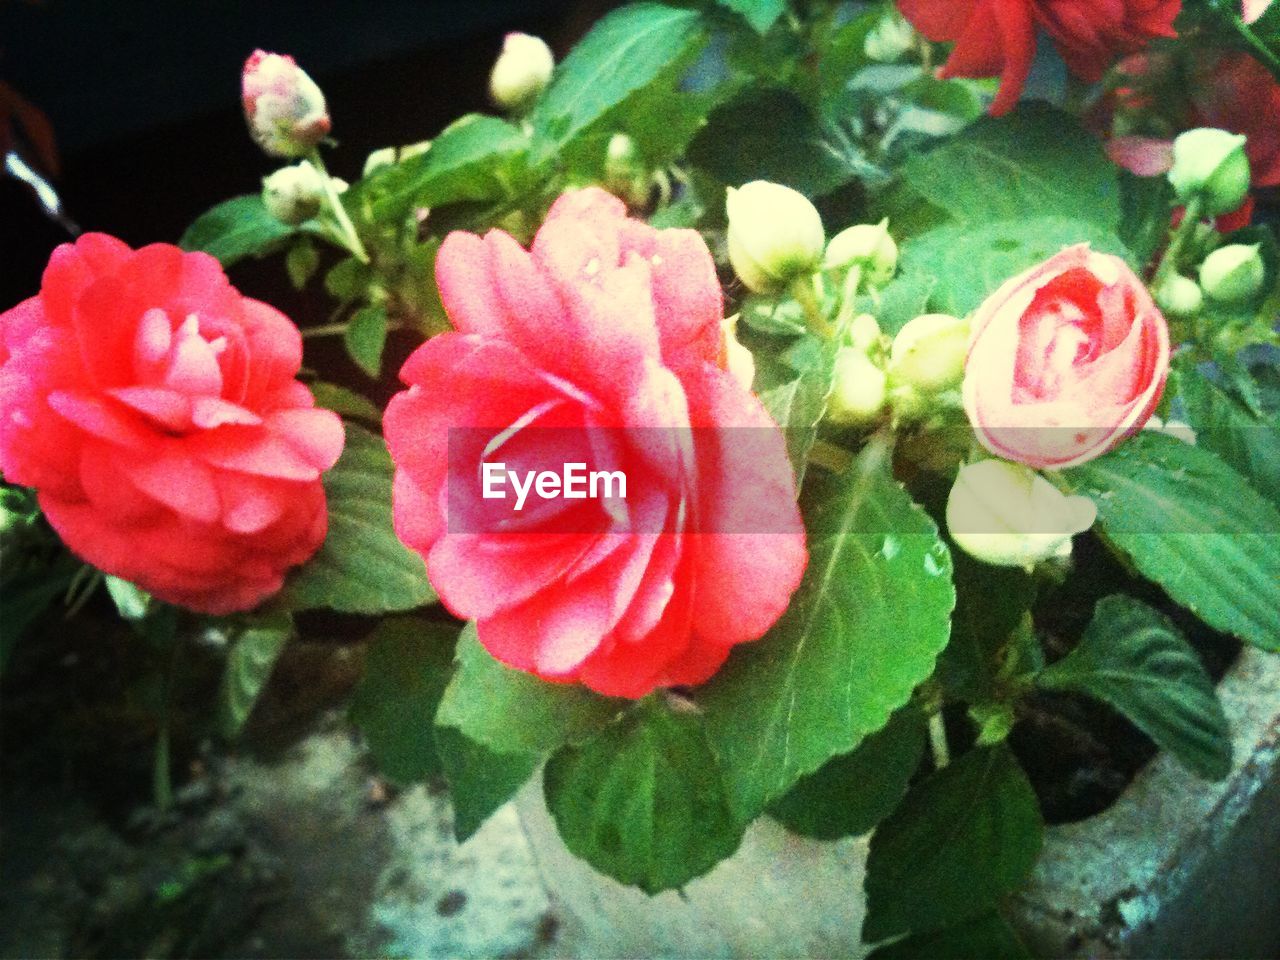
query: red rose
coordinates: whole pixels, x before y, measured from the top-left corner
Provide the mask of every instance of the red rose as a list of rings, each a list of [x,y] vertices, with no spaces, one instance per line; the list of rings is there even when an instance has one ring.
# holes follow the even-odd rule
[[[640,697],[656,687],[702,683],[720,667],[734,644],[759,638],[784,611],[807,560],[784,438],[756,397],[726,370],[722,296],[711,256],[697,232],[657,229],[626,217],[624,203],[597,188],[567,193],[556,202],[528,251],[500,230],[481,237],[455,231],[441,245],[436,270],[443,303],[458,332],[442,334],[418,349],[400,372],[409,389],[392,398],[383,425],[395,466],[394,513],[399,537],[425,557],[432,582],[450,611],[477,622],[479,641],[500,661],[551,680],[577,682],[607,695]],[[538,426],[608,429],[610,449],[597,455],[628,470],[627,523],[617,526],[600,504],[581,506],[603,522],[565,524],[562,513],[546,508],[517,533],[484,528],[459,531],[454,508],[469,522],[484,512],[478,498],[460,502],[451,480],[477,476],[482,454],[473,449],[461,463],[448,435],[454,427],[511,446]],[[528,459],[553,460],[558,434],[546,429],[525,444]],[[740,445],[728,437],[742,427]]]
[[[43,513],[69,547],[90,564],[141,586],[163,600],[212,614],[248,609],[281,588],[285,570],[309,558],[326,536],[327,514],[320,474],[335,462],[344,441],[341,423],[332,412],[315,409],[310,390],[294,379],[301,363],[301,340],[291,321],[268,305],[239,295],[212,257],[160,243],[136,250],[104,234],[90,234],[54,250],[39,293],[0,316],[0,467],[7,481],[36,488]]]
[[[956,43],[942,72],[943,77],[1001,77],[1001,84],[990,111],[997,116],[1009,111],[1018,100],[1035,56],[1037,26],[1047,32],[1072,72],[1088,82],[1096,82],[1117,58],[1140,49],[1155,37],[1175,37],[1173,23],[1181,8],[1181,0],[897,0],[902,14],[931,41]]]
[[[1166,323],[1143,284],[1120,258],[1091,251],[1087,245],[1076,245],[1005,283],[980,306],[974,317],[963,387],[964,408],[981,444],[993,454],[1037,468],[1066,468],[1102,455],[1145,424],[1158,404],[1168,371],[1171,347]]]

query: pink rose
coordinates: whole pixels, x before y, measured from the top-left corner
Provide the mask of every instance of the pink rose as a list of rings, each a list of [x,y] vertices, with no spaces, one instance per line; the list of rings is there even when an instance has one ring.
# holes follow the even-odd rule
[[[640,697],[657,687],[703,683],[722,665],[733,645],[760,637],[784,611],[807,560],[784,438],[757,398],[728,369],[721,293],[710,252],[694,230],[659,230],[627,217],[622,201],[594,187],[561,196],[527,251],[505,232],[450,234],[440,249],[436,269],[442,300],[456,328],[419,347],[400,373],[408,388],[391,400],[383,424],[395,467],[394,518],[401,539],[425,557],[432,582],[446,606],[459,617],[476,620],[479,640],[501,662],[550,680],[579,683],[607,695]],[[523,514],[508,514],[475,492],[487,448],[516,461],[546,465],[568,458],[620,468],[628,478],[627,496],[609,503],[547,501]],[[506,532],[503,523],[522,517],[518,532]]]
[[[322,91],[290,56],[257,50],[246,60],[242,75],[242,103],[251,134],[260,147],[269,155],[283,157],[305,156],[330,132],[331,123]]]
[[[252,607],[281,588],[285,570],[306,560],[325,539],[328,513],[319,475],[336,461],[344,442],[341,421],[329,411],[315,409],[310,391],[295,379],[301,363],[301,337],[289,319],[264,303],[244,297],[231,286],[215,258],[158,243],[136,251],[104,234],[87,234],[53,251],[39,294],[0,315],[0,467],[7,481],[35,488],[43,513],[71,550],[101,570],[136,583],[163,600],[214,615]]]
[[[1119,257],[1091,251],[1087,245],[1076,245],[1004,284],[981,305],[975,315],[963,386],[964,407],[979,440],[992,454],[1039,468],[1068,468],[1098,457],[1144,425],[1160,399],[1169,366],[1170,346],[1167,324],[1141,281]]]

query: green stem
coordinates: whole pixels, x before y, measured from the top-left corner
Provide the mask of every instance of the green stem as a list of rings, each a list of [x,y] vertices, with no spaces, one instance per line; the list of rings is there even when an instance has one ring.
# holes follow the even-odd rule
[[[1254,56],[1280,81],[1280,56],[1273,52],[1238,14],[1239,4],[1235,4],[1235,9],[1226,9],[1218,2],[1212,2],[1211,6],[1221,17],[1229,22],[1233,28],[1249,47]]]
[[[160,631],[159,638],[169,643],[168,660],[165,672],[156,744],[153,761],[152,787],[155,806],[162,812],[166,811],[172,806],[173,798],[171,771],[171,716],[181,645],[176,629],[177,623],[177,612],[172,608],[162,608],[154,614],[153,628]]]
[[[1203,203],[1202,199],[1197,196],[1188,201],[1183,219],[1172,232],[1169,243],[1153,277],[1151,287],[1156,290],[1169,276],[1177,271],[1179,258],[1188,238],[1193,234],[1200,219]]]
[[[794,280],[791,286],[791,293],[804,310],[810,330],[823,341],[830,341],[834,335],[834,330],[824,315],[813,285],[814,277],[804,276]]]
[[[930,716],[928,725],[930,745],[936,769],[941,770],[949,764],[950,758],[944,720],[941,712],[935,712]]]
[[[370,259],[346,210],[333,184],[318,148],[311,151],[309,160],[319,173],[324,184],[325,192],[329,207],[338,225],[348,250],[362,263],[369,263]]]

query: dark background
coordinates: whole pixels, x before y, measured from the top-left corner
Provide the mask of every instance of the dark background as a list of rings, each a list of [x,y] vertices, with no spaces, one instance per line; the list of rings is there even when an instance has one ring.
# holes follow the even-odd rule
[[[487,110],[487,75],[506,31],[521,30],[545,37],[560,57],[610,4],[602,0],[275,0],[253,3],[177,0],[0,0],[0,78],[49,117],[59,148],[62,172],[54,181],[69,216],[85,230],[108,231],[134,246],[156,241],[175,242],[193,218],[220,200],[259,189],[259,178],[283,163],[263,155],[248,138],[239,103],[240,68],[255,47],[292,54],[325,90],[338,146],[326,155],[332,173],[354,181],[372,149],[433,137],[449,121],[471,110]],[[0,171],[0,311],[36,292],[49,252],[69,235],[45,217],[27,188]],[[248,293],[276,302],[288,311],[290,294],[279,262],[237,267],[232,278]]]

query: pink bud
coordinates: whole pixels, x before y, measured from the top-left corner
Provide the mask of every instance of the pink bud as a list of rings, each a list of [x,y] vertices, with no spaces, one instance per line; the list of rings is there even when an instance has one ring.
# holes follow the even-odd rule
[[[308,153],[330,132],[331,124],[323,92],[290,56],[256,50],[245,63],[242,78],[242,99],[246,118],[252,137],[267,154],[282,157],[298,157]]]

